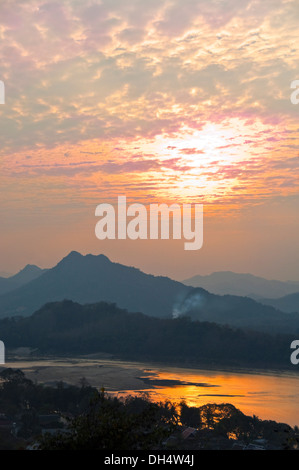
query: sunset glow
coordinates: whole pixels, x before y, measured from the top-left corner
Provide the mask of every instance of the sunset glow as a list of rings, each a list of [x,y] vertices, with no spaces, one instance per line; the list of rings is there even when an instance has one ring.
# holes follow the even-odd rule
[[[133,202],[204,203],[206,216],[213,225],[219,216],[224,217],[227,228],[240,217],[240,224],[253,217],[251,227],[257,227],[262,213],[272,220],[273,207],[278,205],[278,218],[288,215],[292,234],[299,224],[296,215],[298,200],[298,109],[290,100],[290,83],[297,78],[299,51],[297,43],[298,9],[296,1],[212,1],[160,2],[99,0],[50,2],[35,0],[20,3],[15,0],[1,4],[0,36],[1,76],[6,88],[6,104],[0,107],[1,133],[1,201],[3,268],[11,272],[21,267],[20,263],[33,262],[50,266],[69,250],[64,240],[72,238],[78,251],[111,252],[107,246],[97,244],[91,231],[94,209],[100,202],[115,202],[119,195],[125,195]],[[13,231],[14,246],[19,245],[15,230],[26,234],[26,250],[18,260],[8,253],[7,244]],[[35,237],[39,239],[46,223],[48,256],[35,253]],[[299,279],[298,269],[292,267],[279,269],[277,261],[274,277]],[[228,259],[220,265],[203,252],[202,257],[205,271],[229,266]],[[290,260],[298,250],[297,240],[288,241],[290,251],[283,254]],[[273,268],[256,265],[256,272],[270,277]],[[146,246],[140,266],[150,268]],[[165,273],[181,276],[173,271],[165,258]],[[239,271],[247,268],[230,254]],[[274,230],[270,228],[261,235],[265,241]],[[283,233],[279,227],[275,244],[279,243]],[[82,219],[80,234],[74,223]],[[219,238],[217,252],[224,242]]]

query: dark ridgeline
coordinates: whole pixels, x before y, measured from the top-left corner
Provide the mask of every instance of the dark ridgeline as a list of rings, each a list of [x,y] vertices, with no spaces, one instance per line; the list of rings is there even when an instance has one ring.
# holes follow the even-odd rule
[[[299,292],[291,294],[290,294],[277,299],[261,299],[261,302],[266,305],[272,306],[286,313],[298,312],[299,310]]]
[[[54,267],[43,274],[38,278],[24,286],[0,297],[0,317],[15,315],[30,315],[47,302],[69,299],[81,303],[90,303],[102,301],[115,302],[121,307],[133,311],[141,311],[146,314],[161,317],[171,317],[174,303],[180,294],[185,295],[192,289],[168,278],[145,274],[138,269],[111,262],[105,255],[88,255],[84,256],[76,252],[72,252]]]
[[[294,335],[271,335],[260,332],[246,331],[207,322],[195,322],[185,317],[174,319],[162,319],[146,316],[140,313],[129,313],[113,304],[101,303],[82,306],[71,301],[49,303],[30,317],[22,318],[9,318],[0,320],[1,336],[8,349],[20,347],[36,348],[38,353],[58,355],[68,354],[75,355],[98,353],[110,353],[121,359],[158,361],[191,366],[228,366],[264,368],[279,368],[288,369],[292,368],[290,361],[290,344]]]
[[[178,305],[177,310],[194,320],[203,321],[209,321],[234,327],[247,329],[275,334],[284,333],[288,333],[299,334],[299,313],[296,312],[287,314],[280,311],[271,306],[267,306],[248,297],[244,297],[228,295],[219,296],[211,294],[207,292],[203,295],[199,289],[195,289],[186,296],[186,298]]]
[[[165,277],[146,274],[135,268],[112,262],[104,255],[88,255],[84,256],[76,252],[72,252],[55,266],[21,287],[0,296],[0,318],[19,315],[28,316],[48,302],[59,301],[66,299],[84,304],[104,301],[113,303],[132,312],[141,312],[147,315],[160,318],[169,318],[187,315],[195,320],[215,322],[221,324],[273,333],[299,333],[299,313],[287,315],[269,306],[264,305],[254,300],[246,297],[227,295],[221,296],[212,294],[201,288],[193,288]]]
[[[219,295],[225,295],[227,294],[241,296],[247,296],[257,300],[263,298],[276,299],[283,296],[299,292],[299,282],[293,281],[286,281],[270,280],[247,273],[237,273],[229,271],[221,271],[206,275],[197,275],[183,281],[184,284],[194,287],[201,287],[212,293]]]
[[[26,267],[16,274],[7,278],[0,277],[0,295],[11,291],[39,277],[43,273],[47,271],[38,267],[34,265],[27,265]]]

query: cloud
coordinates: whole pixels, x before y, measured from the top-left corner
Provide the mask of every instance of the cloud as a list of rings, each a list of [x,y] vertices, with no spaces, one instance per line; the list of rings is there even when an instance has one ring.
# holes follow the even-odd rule
[[[9,98],[1,141],[2,148],[30,146],[30,141],[45,144],[86,138],[139,135],[152,136],[165,131],[169,133],[180,127],[179,122],[186,121],[189,125],[198,126],[201,120],[221,120],[223,115],[249,114],[261,117],[270,123],[273,114],[287,117],[296,110],[289,105],[289,80],[296,72],[298,53],[297,49],[289,50],[296,14],[296,2],[289,2],[282,7],[281,2],[273,1],[266,17],[264,2],[210,1],[187,0],[182,10],[180,1],[146,3],[140,0],[130,3],[126,1],[46,2],[35,0],[15,8],[15,1],[4,5],[2,20],[3,29],[1,51],[4,70],[7,80]],[[284,17],[290,21],[278,39],[276,30],[282,26]],[[278,11],[281,16],[280,26],[275,21]],[[10,123],[19,119],[17,127]],[[157,119],[157,113],[164,116]]]
[[[1,4],[1,61],[7,96],[6,105],[0,108],[1,131],[0,135],[2,174],[12,178],[67,178],[69,186],[81,178],[89,188],[103,174],[114,189],[119,184],[147,184],[174,196],[182,191],[187,199],[205,190],[209,197],[236,198],[244,187],[256,198],[263,197],[259,188],[272,184],[263,194],[294,192],[295,186],[290,171],[297,175],[298,131],[298,109],[290,104],[290,82],[297,77],[299,50],[294,40],[298,22],[297,1],[266,0],[224,1],[186,0],[183,8],[180,0],[116,0],[56,1],[32,0],[22,2],[12,1]],[[208,131],[209,124],[216,126],[217,131]],[[90,162],[79,162],[90,155]]]

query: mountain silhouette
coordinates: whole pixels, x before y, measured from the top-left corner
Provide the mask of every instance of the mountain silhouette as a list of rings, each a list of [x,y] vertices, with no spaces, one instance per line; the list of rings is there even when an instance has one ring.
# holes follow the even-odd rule
[[[184,284],[194,287],[201,287],[212,293],[220,295],[226,295],[226,294],[251,297],[255,299],[266,298],[278,298],[290,294],[295,293],[299,291],[299,282],[291,281],[286,281],[270,280],[247,273],[237,273],[229,271],[220,271],[205,276],[201,275],[198,275],[185,280]]]
[[[20,271],[18,273],[7,278],[0,277],[0,295],[5,293],[13,290],[39,277],[42,273],[46,271],[34,265],[28,265]]]
[[[299,334],[299,313],[284,313],[273,306],[265,305],[248,297],[225,295],[221,296],[209,293],[198,288],[194,288],[185,298],[174,306],[174,316],[187,316],[194,320],[204,322],[208,321],[224,325],[229,325],[238,328],[242,328],[276,334],[283,333],[291,333]]]
[[[116,304],[120,308],[133,312],[140,312],[151,317],[166,318],[189,316],[194,320],[215,322],[236,327],[275,333],[299,331],[299,314],[287,315],[277,310],[271,306],[263,305],[252,299],[246,297],[225,295],[221,296],[210,293],[204,289],[190,287],[166,277],[146,274],[136,268],[122,265],[111,261],[104,255],[82,255],[76,252],[71,252],[54,267],[46,271],[37,278],[13,291],[0,296],[0,317],[19,316],[27,316],[32,314],[46,303],[58,301],[69,300],[83,304],[90,304],[103,301]]]
[[[280,298],[276,299],[270,298],[272,299],[260,299],[263,304],[272,306],[286,313],[299,312],[299,292],[297,292],[292,294],[284,296]]]
[[[105,353],[112,354],[118,359],[168,362],[176,365],[213,366],[218,365],[245,367],[279,368],[288,369],[292,368],[289,357],[289,346],[293,338],[293,334],[275,336],[260,332],[246,331],[208,322],[195,322],[188,318],[162,319],[147,316],[141,313],[130,313],[126,310],[120,309],[114,304],[101,303],[82,305],[69,301],[47,303],[30,317],[0,320],[1,336],[8,349],[24,347],[33,348],[41,354],[62,355]]]
[[[82,303],[92,303],[100,301],[115,302],[121,307],[133,311],[141,311],[146,314],[158,317],[171,317],[173,304],[180,295],[184,295],[192,289],[166,277],[155,276],[146,274],[135,268],[112,262],[104,255],[88,255],[84,256],[79,253],[73,251],[54,267],[48,270],[36,279],[13,291],[0,296],[0,317],[16,315],[29,315],[48,302],[67,299]]]

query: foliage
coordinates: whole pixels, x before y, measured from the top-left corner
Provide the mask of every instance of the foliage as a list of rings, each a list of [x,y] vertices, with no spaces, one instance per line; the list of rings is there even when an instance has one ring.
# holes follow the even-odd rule
[[[215,439],[224,439],[228,446],[232,446],[231,438],[248,443],[255,439],[266,439],[272,447],[280,449],[292,449],[298,447],[298,428],[292,428],[286,424],[260,419],[255,416],[247,416],[231,404],[227,403],[220,404],[208,403],[199,407],[189,406],[183,401],[178,404],[167,401],[156,403],[149,401],[146,395],[130,396],[125,399],[120,399],[107,395],[104,390],[99,391],[89,385],[83,377],[80,386],[67,386],[61,382],[55,387],[44,386],[27,379],[22,371],[7,368],[0,371],[0,411],[19,423],[20,429],[16,439],[10,434],[9,440],[0,433],[0,449],[12,448],[20,444],[20,438],[35,442],[43,450],[93,450],[98,449],[119,450],[146,450],[163,449],[168,437],[181,434],[184,426],[196,428],[198,441],[187,443],[180,438],[171,442],[175,449],[198,448],[199,443],[203,448],[215,448]],[[41,434],[40,414],[46,413],[64,415],[67,419],[68,426],[54,434]]]
[[[263,368],[269,367],[291,368],[290,357],[290,346],[293,336],[281,335],[274,335],[253,331],[247,331],[207,322],[192,321],[186,317],[174,319],[160,319],[146,316],[140,313],[129,313],[113,304],[101,303],[82,306],[70,301],[64,301],[48,304],[29,318],[13,318],[0,321],[1,338],[8,349],[23,346],[37,348],[41,353],[62,354],[86,354],[100,352],[111,353],[125,359],[162,361],[183,364],[209,364]]]
[[[9,368],[5,368],[0,374],[0,411],[12,416],[23,414],[29,410],[35,410],[42,414],[53,412],[60,413],[62,412],[76,414],[80,413],[86,406],[91,396],[95,393],[95,389],[89,386],[84,386],[78,387],[69,385],[67,386],[61,382],[55,387],[46,386],[42,384],[34,384],[31,380],[27,379],[22,371]],[[33,418],[28,416],[27,420]]]
[[[101,449],[122,450],[146,450],[153,449],[161,443],[162,439],[170,435],[176,427],[177,418],[174,409],[171,405],[153,403],[144,399],[130,398],[123,403],[115,398],[106,397],[102,392],[95,396],[86,412],[74,419],[69,428],[69,432],[53,436],[49,435],[42,436],[39,440],[40,450],[97,450]]]

